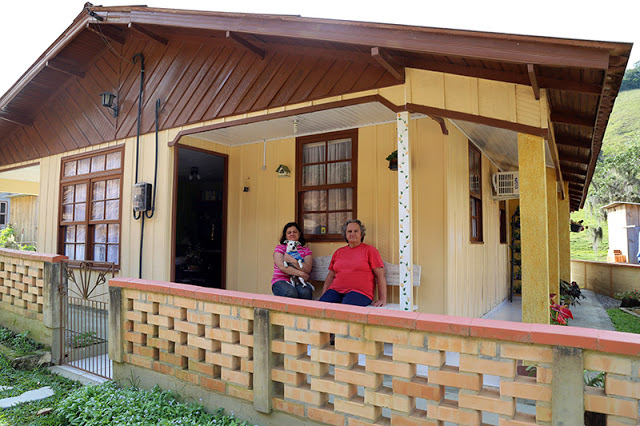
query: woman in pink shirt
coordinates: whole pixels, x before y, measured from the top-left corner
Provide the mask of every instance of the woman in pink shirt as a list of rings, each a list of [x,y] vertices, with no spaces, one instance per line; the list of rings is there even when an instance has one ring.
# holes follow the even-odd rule
[[[280,244],[276,246],[273,254],[274,264],[274,272],[272,280],[272,291],[274,295],[295,298],[312,299],[312,286],[298,282],[294,286],[289,279],[292,277],[299,277],[306,282],[309,278],[309,274],[312,268],[313,260],[311,250],[305,246],[306,241],[302,232],[298,224],[294,222],[290,222],[284,226],[280,240]],[[298,268],[298,261],[293,257],[287,253],[286,241],[297,241],[301,243],[297,248],[298,252],[303,260],[302,270]],[[285,260],[288,266],[284,266]]]
[[[332,257],[328,274],[323,287],[323,293],[319,300],[324,302],[348,304],[362,306],[372,305],[377,307],[385,305],[387,296],[386,282],[382,259],[378,251],[372,246],[362,243],[367,231],[359,220],[348,220],[342,228],[342,234],[348,245],[337,250]],[[377,284],[378,299],[375,299],[375,288]]]

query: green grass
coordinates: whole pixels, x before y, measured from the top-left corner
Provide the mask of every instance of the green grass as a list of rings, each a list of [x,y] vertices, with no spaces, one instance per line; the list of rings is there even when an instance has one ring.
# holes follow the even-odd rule
[[[633,90],[620,92],[615,102],[613,111],[608,123],[603,143],[602,149],[604,153],[615,152],[620,150],[622,145],[626,143],[630,138],[640,134],[640,120],[637,119],[640,117],[640,88]]]
[[[570,232],[571,250],[571,259],[587,260],[592,261],[606,261],[608,249],[608,226],[606,220],[597,214],[597,212],[592,212],[587,209],[583,209],[571,214],[571,218],[575,221],[584,220],[583,225],[590,227],[579,233]],[[596,253],[593,248],[593,236],[592,229],[600,226],[603,230],[603,237]],[[561,226],[565,226],[563,223]]]
[[[623,332],[640,334],[640,318],[622,311],[617,308],[612,309],[608,309],[607,312],[613,323],[617,331]]]

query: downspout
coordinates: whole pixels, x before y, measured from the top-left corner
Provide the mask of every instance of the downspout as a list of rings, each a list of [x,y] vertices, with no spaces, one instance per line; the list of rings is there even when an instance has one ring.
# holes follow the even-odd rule
[[[142,53],[137,53],[132,58],[134,65],[137,61],[137,58],[140,57],[140,80],[139,99],[137,119],[136,148],[135,175],[135,184],[139,183],[138,182],[139,155],[139,143],[141,120],[144,80],[144,57]],[[133,211],[133,218],[137,220],[141,219],[141,234],[140,239],[139,262],[139,278],[142,278],[143,241],[144,239],[144,221],[145,217],[144,213]]]

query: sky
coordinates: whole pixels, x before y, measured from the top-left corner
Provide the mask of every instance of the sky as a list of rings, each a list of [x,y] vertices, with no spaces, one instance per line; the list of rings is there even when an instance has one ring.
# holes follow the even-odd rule
[[[640,3],[636,0],[538,0],[534,2],[495,0],[333,0],[266,0],[217,1],[209,0],[149,0],[146,4],[151,7],[159,7],[200,10],[297,15],[311,17],[377,22],[435,27],[594,40],[630,42],[635,43],[628,66],[640,60],[640,30],[637,25]],[[84,5],[84,0],[13,0],[1,2],[0,10],[0,96],[5,93],[66,28],[81,11]],[[94,0],[94,4],[107,6],[141,4],[135,0],[128,1]]]

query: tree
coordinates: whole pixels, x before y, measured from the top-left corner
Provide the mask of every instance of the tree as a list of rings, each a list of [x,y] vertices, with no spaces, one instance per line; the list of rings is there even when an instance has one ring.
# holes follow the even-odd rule
[[[640,60],[634,64],[634,68],[629,69],[625,73],[620,87],[620,91],[631,90],[640,88]]]

